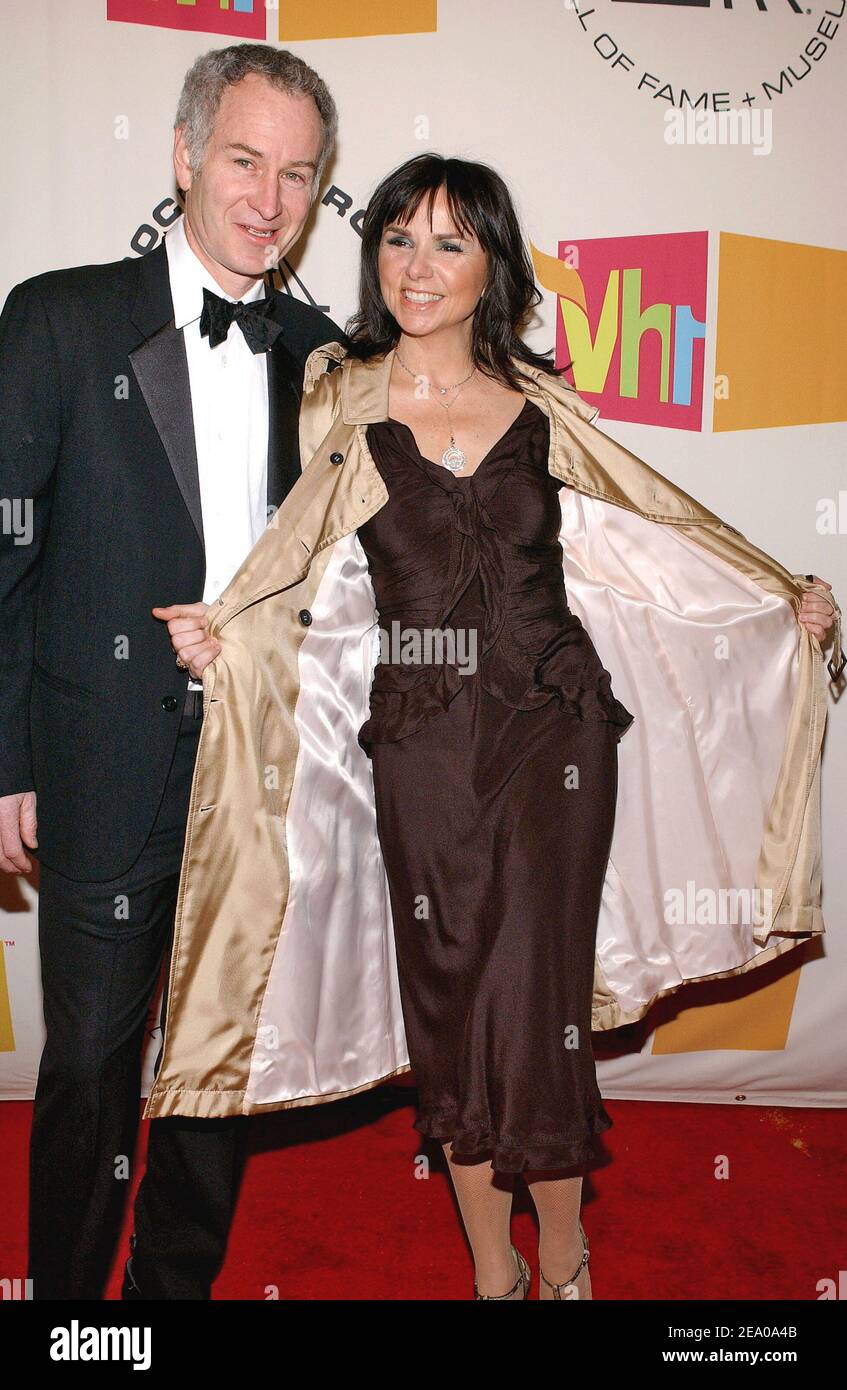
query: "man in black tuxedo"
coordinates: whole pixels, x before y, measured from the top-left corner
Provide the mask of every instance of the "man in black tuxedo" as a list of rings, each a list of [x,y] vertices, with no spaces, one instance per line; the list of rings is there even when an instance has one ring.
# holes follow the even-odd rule
[[[186,209],[159,247],[142,258],[41,274],[13,288],[0,321],[0,489],[18,506],[16,526],[0,540],[0,869],[29,873],[34,848],[41,866],[39,934],[47,1040],[39,1071],[31,1144],[29,1274],[35,1299],[100,1299],[114,1251],[139,1118],[141,1050],[148,1008],[170,943],[202,704],[201,666],[176,665],[167,624],[152,611],[173,604],[210,603],[225,588],[300,473],[297,421],[305,359],[315,347],[343,336],[330,318],[274,289],[264,275],[296,241],[311,209],[337,131],[335,104],[320,77],[292,54],[265,45],[242,44],[204,54],[186,76],[176,120],[174,166]],[[136,1202],[134,1252],[125,1275],[125,1298],[205,1299],[222,1262],[244,1154],[244,1120],[202,1121],[171,1118],[151,1122],[147,1171]]]

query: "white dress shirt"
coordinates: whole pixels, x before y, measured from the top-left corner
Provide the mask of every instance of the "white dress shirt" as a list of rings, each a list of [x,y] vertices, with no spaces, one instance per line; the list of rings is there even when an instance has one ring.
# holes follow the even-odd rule
[[[267,526],[268,381],[266,353],[252,354],[236,321],[231,324],[226,341],[213,349],[198,329],[203,306],[203,286],[233,303],[236,299],[222,290],[191,248],[186,237],[184,215],[166,232],[165,241],[176,328],[183,332],[187,355],[200,490],[206,564],[203,601],[211,604],[228,584]],[[265,288],[261,278],[240,298],[246,303],[265,297]],[[202,689],[202,683],[190,678],[189,689]],[[185,602],[195,601],[194,596],[186,596]]]

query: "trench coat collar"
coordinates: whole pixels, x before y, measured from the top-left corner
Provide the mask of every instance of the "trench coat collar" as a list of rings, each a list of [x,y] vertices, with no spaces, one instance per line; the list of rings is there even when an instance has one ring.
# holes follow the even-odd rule
[[[616,487],[607,492],[580,469],[580,448],[574,448],[574,439],[558,427],[556,406],[564,406],[567,412],[591,425],[596,420],[600,410],[584,400],[570,382],[512,356],[512,365],[524,377],[520,389],[548,416],[552,442],[549,448],[549,471],[568,484],[610,502],[620,503],[620,493]],[[341,419],[347,425],[370,425],[389,418],[388,394],[396,351],[392,346],[385,355],[362,361],[346,356],[341,361]],[[701,517],[713,515],[701,508]]]
[[[396,349],[391,349],[382,357],[361,361],[345,357],[342,361],[341,413],[344,423],[352,425],[364,425],[389,419],[389,390]],[[583,401],[571,384],[562,378],[543,372],[539,368],[512,357],[513,366],[524,376],[523,392],[550,413],[543,403],[545,395],[559,401],[585,421],[592,422],[599,413],[598,408]]]
[[[332,342],[314,350],[306,364],[302,410],[308,412],[310,389],[332,361],[340,368],[339,415],[321,447],[326,455],[335,450],[345,454],[354,439],[358,444],[355,468],[344,485],[324,491],[318,478],[304,491],[305,475],[298,480],[257,545],[218,601],[211,635],[250,602],[300,579],[307,571],[313,555],[366,520],[387,500],[387,490],[367,447],[365,426],[389,419],[389,389],[395,351],[364,361],[349,357],[343,345]],[[635,512],[648,520],[687,527],[716,529],[736,535],[749,547],[743,534],[593,425],[600,411],[583,399],[568,381],[513,357],[512,362],[523,378],[521,389],[548,416],[550,432],[548,471],[577,491]],[[835,681],[843,669],[840,608],[836,605],[833,653],[828,670]],[[803,590],[811,586],[805,577],[784,573],[784,587],[794,595],[798,609]]]
[[[247,605],[304,577],[316,553],[368,520],[388,499],[387,489],[367,446],[366,426],[390,418],[389,389],[395,351],[365,360],[350,357],[342,344],[331,342],[315,349],[306,363],[301,412],[310,412],[314,383],[335,363],[340,377],[336,422],[324,421],[328,430],[315,457],[322,462],[316,475],[307,468],[215,606],[209,634],[214,635]],[[548,471],[570,487],[659,521],[724,526],[718,517],[592,426],[599,410],[583,400],[569,382],[513,357],[512,362],[523,377],[521,389],[548,416],[550,432]],[[333,453],[349,460],[342,479],[329,464]]]
[[[569,381],[513,356],[511,362],[522,378],[520,390],[548,416],[550,431],[548,471],[567,484],[593,497],[638,511],[645,518],[665,522],[710,524],[729,527],[719,517],[606,436],[600,438],[618,455],[632,460],[640,474],[642,484],[637,497],[630,496],[620,479],[606,469],[603,457],[598,456],[591,428],[600,412],[597,407],[584,401]],[[389,419],[389,387],[396,349],[389,350],[384,356],[365,360],[350,358],[338,344],[316,350],[318,355],[325,352],[341,363],[340,416],[345,425],[361,427]]]

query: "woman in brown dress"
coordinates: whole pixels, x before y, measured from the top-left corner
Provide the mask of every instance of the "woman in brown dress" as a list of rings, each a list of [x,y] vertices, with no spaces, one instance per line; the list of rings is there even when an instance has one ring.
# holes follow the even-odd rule
[[[427,154],[405,163],[378,186],[364,220],[360,311],[350,324],[350,357],[392,356],[388,417],[366,427],[368,445],[389,497],[357,532],[370,569],[384,647],[372,680],[369,716],[357,733],[372,762],[378,830],[389,886],[409,1055],[419,1087],[418,1130],[443,1144],[475,1263],[475,1295],[479,1300],[526,1299],[530,1272],[509,1238],[514,1175],[527,1181],[540,1218],[541,1299],[591,1298],[587,1246],[580,1218],[582,1174],[595,1157],[597,1137],[611,1125],[597,1085],[590,1033],[596,929],[615,815],[618,742],[634,719],[616,697],[590,637],[568,606],[560,541],[559,480],[548,472],[548,417],[522,392],[522,362],[554,374],[554,365],[525,347],[519,333],[539,296],[511,201],[503,181],[486,166]],[[168,624],[178,656],[196,677],[221,649],[207,631],[206,604],[174,608]],[[799,618],[820,639],[831,624],[830,603],[807,594]]]
[[[477,1299],[526,1298],[529,1270],[508,1235],[514,1173],[527,1179],[540,1218],[541,1298],[590,1297],[587,1250],[579,1217],[582,1171],[595,1155],[596,1137],[611,1126],[597,1086],[590,1034],[596,926],[615,813],[618,739],[634,718],[612,694],[611,679],[566,597],[560,541],[559,481],[548,472],[549,428],[546,415],[523,395],[509,354],[555,369],[520,343],[519,330],[538,295],[508,191],[492,169],[424,154],[384,179],[369,206],[364,229],[361,308],[351,325],[351,357],[396,349],[388,420],[368,426],[367,441],[390,499],[357,533],[369,560],[383,645],[359,742],[372,759],[378,830],[389,884],[408,1049],[419,1091],[418,1130],[443,1143],[474,1258]]]

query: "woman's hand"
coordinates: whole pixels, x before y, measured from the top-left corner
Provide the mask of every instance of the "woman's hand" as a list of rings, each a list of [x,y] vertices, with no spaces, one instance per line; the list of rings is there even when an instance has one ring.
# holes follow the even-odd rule
[[[219,642],[209,636],[207,617],[210,606],[202,602],[190,604],[178,604],[165,607],[154,607],[151,611],[156,618],[166,621],[173,648],[177,655],[177,665],[182,669],[188,669],[192,677],[199,680],[205,667],[218,656],[222,648]]]
[[[827,597],[809,590],[804,593],[797,621],[821,641],[832,626],[835,616],[835,609],[832,603]],[[832,585],[816,576],[812,576],[812,582],[824,585],[828,589],[832,590]]]

